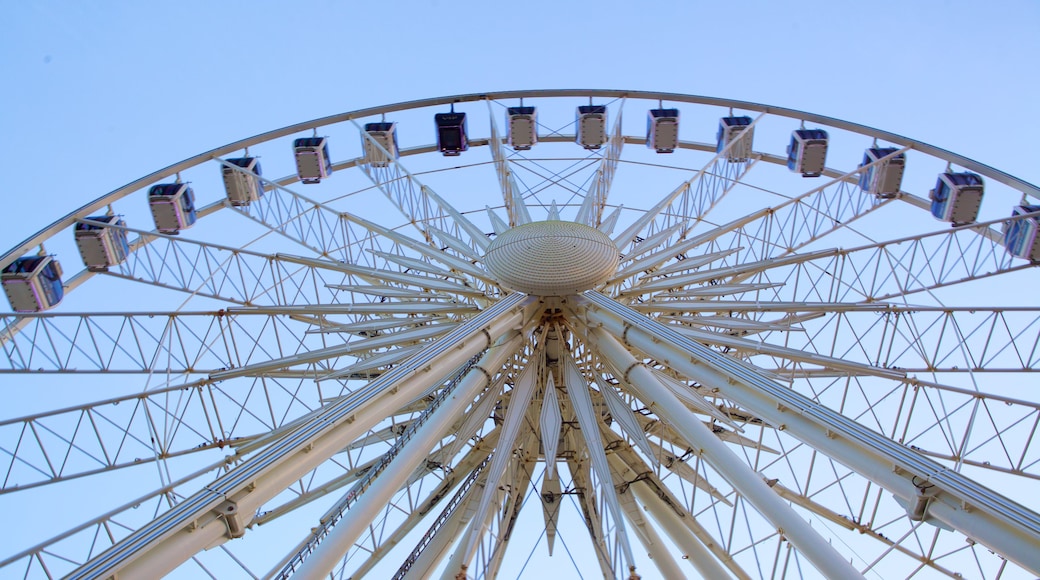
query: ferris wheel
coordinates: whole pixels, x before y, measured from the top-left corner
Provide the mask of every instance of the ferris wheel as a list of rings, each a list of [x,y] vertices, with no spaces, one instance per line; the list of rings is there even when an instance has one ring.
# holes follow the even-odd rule
[[[9,309],[2,313],[3,380],[12,394],[0,422],[0,508],[9,529],[0,571],[3,577],[429,578],[599,577],[811,578],[896,577],[1034,578],[1040,570],[1040,453],[1040,405],[1032,375],[1040,366],[1040,309],[1031,293],[1039,284],[1040,188],[972,160],[889,132],[800,111],[692,95],[612,90],[542,90],[460,95],[376,107],[301,123],[201,153],[98,198],[9,250],[0,261]]]

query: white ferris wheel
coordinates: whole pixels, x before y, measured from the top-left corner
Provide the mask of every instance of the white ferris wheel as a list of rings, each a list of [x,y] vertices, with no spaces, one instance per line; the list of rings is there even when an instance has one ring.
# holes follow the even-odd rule
[[[298,577],[302,578],[687,577],[724,578],[1031,578],[1040,574],[1040,445],[1040,401],[1033,378],[1040,365],[1040,308],[1036,301],[1040,188],[959,155],[882,130],[790,109],[691,95],[613,90],[538,90],[449,96],[349,112],[280,129],[199,154],[101,196],[6,252],[0,263],[10,308],[2,313],[0,370],[10,403],[0,417],[0,507],[8,533],[0,571],[4,578]]]

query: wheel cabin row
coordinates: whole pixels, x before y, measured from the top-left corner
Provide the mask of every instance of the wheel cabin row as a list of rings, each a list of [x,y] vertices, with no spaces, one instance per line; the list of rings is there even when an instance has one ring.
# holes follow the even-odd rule
[[[34,255],[16,259],[0,272],[0,278],[14,312],[40,312],[56,306],[63,298],[62,269],[53,255]],[[77,221],[73,234],[87,270],[104,271],[125,261],[131,252],[124,221],[117,215],[98,215]],[[985,186],[979,174],[947,171],[938,175],[935,187],[929,193],[932,216],[958,226],[976,221]],[[148,201],[157,232],[173,236],[192,226],[198,218],[194,192],[188,183],[179,182],[155,184],[148,191]],[[903,150],[890,147],[868,147],[859,166],[858,187],[880,198],[898,197],[907,159]],[[221,170],[228,205],[244,208],[264,197],[264,187],[259,159],[248,156],[223,160]],[[826,130],[801,128],[793,131],[787,149],[786,167],[804,177],[819,177],[824,173],[829,139]],[[749,116],[722,116],[716,136],[716,152],[729,163],[746,162],[752,158],[754,122]],[[333,170],[327,137],[314,136],[294,139],[293,148],[298,177],[303,184],[315,184],[330,176]],[[400,156],[396,123],[384,121],[365,124],[362,142],[365,164],[385,168]],[[1004,222],[1004,244],[1011,255],[1036,262],[1040,261],[1040,217],[1034,216]],[[658,153],[671,153],[679,147],[679,109],[658,108],[647,111],[646,146]],[[606,105],[577,106],[575,142],[588,150],[599,149],[609,141]],[[466,113],[452,111],[434,114],[438,150],[445,156],[457,156],[468,149]],[[528,150],[538,143],[537,112],[533,106],[508,107],[506,115],[506,143],[515,150]],[[1040,205],[1014,206],[1011,218],[1040,212]]]

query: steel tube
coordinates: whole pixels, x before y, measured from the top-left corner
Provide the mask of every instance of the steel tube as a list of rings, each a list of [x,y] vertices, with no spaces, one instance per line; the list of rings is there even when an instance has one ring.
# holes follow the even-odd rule
[[[1040,515],[1013,501],[865,427],[846,417],[762,376],[749,365],[716,352],[600,294],[588,292],[577,301],[590,307],[582,312],[589,323],[624,339],[627,344],[696,381],[718,387],[724,396],[828,456],[844,464],[906,501],[911,501],[916,495],[915,478],[926,481],[942,491],[928,505],[928,515],[958,530],[972,540],[978,541],[1034,573],[1040,573]]]
[[[655,528],[648,522],[643,526],[638,526],[633,523],[642,516],[634,503],[622,502],[621,507],[631,524],[630,528],[640,541],[657,570],[666,578],[683,578],[687,575],[682,571],[673,556],[667,551]],[[709,577],[724,580],[727,575]]]
[[[401,400],[414,398],[440,380],[449,372],[488,346],[489,342],[511,329],[520,327],[526,318],[522,310],[535,302],[521,295],[513,295],[505,298],[471,320],[450,332],[406,361],[342,400],[332,404],[305,424],[288,433],[205,488],[94,558],[72,573],[69,578],[107,577],[119,573],[120,578],[153,578],[166,573],[198,551],[213,546],[212,532],[200,533],[207,526],[226,532],[224,521],[207,520],[213,509],[227,499],[238,502],[243,528],[257,508],[373,426],[386,414],[400,406]]]
[[[469,372],[455,390],[432,414],[429,418],[413,435],[397,456],[360,497],[343,518],[306,559],[294,575],[306,580],[317,580],[328,575],[340,561],[343,555],[371,523],[422,461],[426,460],[434,447],[444,436],[445,432],[473,401],[481,390],[489,386],[491,379],[520,345],[523,338],[518,334],[493,347]]]
[[[731,578],[730,574],[719,563],[707,548],[684,526],[678,520],[678,516],[661,506],[661,500],[646,489],[644,482],[636,481],[627,488],[633,493],[638,503],[648,510],[652,518],[665,532],[672,542],[683,551],[682,557],[694,567],[702,577],[721,580]],[[631,473],[631,468],[615,453],[608,457],[617,471]],[[671,575],[665,574],[668,578],[682,578],[686,575],[679,572]],[[647,528],[653,530],[653,526],[648,523]],[[656,564],[658,559],[654,558]]]
[[[639,399],[678,433],[747,500],[787,538],[792,542],[821,573],[830,578],[862,578],[861,574],[848,562],[779,496],[768,487],[763,479],[738,457],[699,420],[687,411],[680,400],[665,387],[650,370],[633,356],[622,344],[603,328],[574,329],[587,332],[585,338],[606,358],[614,362],[618,369],[626,369],[624,378]]]

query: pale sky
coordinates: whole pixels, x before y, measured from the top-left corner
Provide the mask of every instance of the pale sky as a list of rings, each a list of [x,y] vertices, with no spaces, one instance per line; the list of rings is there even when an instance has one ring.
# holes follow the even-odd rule
[[[180,2],[9,2],[0,7],[0,70],[4,89],[0,102],[0,198],[10,203],[0,245],[6,250],[75,209],[139,177],[206,150],[293,123],[370,106],[452,94],[536,88],[609,88],[675,92],[737,99],[809,111],[886,130],[962,154],[1033,183],[1040,183],[1035,135],[1040,134],[1040,68],[1040,1],[1016,0],[994,3],[928,0],[898,3],[806,2],[554,2],[543,0],[511,4],[486,2],[209,2],[193,0]],[[0,377],[0,389],[15,389],[17,379]],[[68,256],[67,275],[80,267],[78,256]]]
[[[1037,62],[1040,51],[1040,3],[1030,0],[989,3],[928,0],[897,3],[816,2],[722,2],[594,3],[534,1],[507,5],[482,2],[285,2],[215,3],[46,2],[8,3],[3,9],[0,60],[5,89],[0,108],[0,189],[17,217],[2,236],[9,247],[75,208],[127,182],[186,157],[241,138],[300,121],[369,106],[449,94],[528,88],[624,88],[709,95],[795,108],[878,127],[964,154],[1034,183],[1040,182],[1033,135],[1040,133]]]

